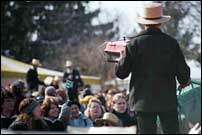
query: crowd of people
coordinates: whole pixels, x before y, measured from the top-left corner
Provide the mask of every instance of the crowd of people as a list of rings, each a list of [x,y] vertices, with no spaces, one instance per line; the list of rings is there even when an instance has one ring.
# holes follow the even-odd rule
[[[26,78],[23,80],[16,80],[8,86],[1,86],[1,129],[6,129],[15,131],[18,130],[43,131],[66,131],[68,126],[79,127],[90,127],[113,126],[125,127],[130,126],[137,125],[136,116],[135,112],[131,111],[127,103],[127,94],[115,87],[109,87],[99,91],[98,93],[94,93],[90,85],[84,84],[83,80],[81,79],[79,71],[73,68],[73,65],[71,61],[66,61],[66,70],[63,77],[64,78],[56,76],[54,77],[49,76],[42,80],[39,79],[37,71],[37,67],[41,66],[39,60],[35,59],[32,62],[33,68],[28,70]]]
[[[66,61],[65,67],[66,67],[63,78],[49,76],[43,81],[38,78],[37,67],[42,64],[36,59],[32,60],[33,68],[27,72],[26,81],[17,80],[9,86],[1,87],[1,128],[12,130],[50,131],[67,131],[68,126],[77,127],[92,127],[109,126],[122,127],[137,126],[137,130],[139,134],[153,134],[157,133],[157,115],[159,118],[163,133],[168,134],[176,134],[180,133],[180,129],[177,98],[176,93],[176,77],[182,88],[191,84],[190,69],[186,62],[178,43],[175,39],[161,31],[161,25],[169,21],[171,17],[163,15],[161,3],[153,3],[144,6],[144,15],[137,19],[138,23],[143,24],[145,29],[140,33],[133,37],[131,37],[131,41],[127,45],[124,52],[121,52],[119,58],[117,58],[116,73],[117,77],[124,79],[131,73],[131,79],[130,83],[129,94],[127,94],[115,87],[104,88],[97,93],[94,93],[90,86],[85,85],[81,78],[78,70],[74,69],[72,61]],[[193,134],[197,134],[201,133],[201,128],[199,122],[195,125],[191,125],[186,133]]]
[[[137,121],[137,116],[136,112],[131,110],[128,104],[128,100],[129,96],[125,89],[120,91],[118,88],[111,86],[99,91],[98,93],[94,93],[92,88],[88,85],[84,84],[77,70],[77,77],[81,82],[77,81],[71,80],[71,78],[65,80],[67,77],[67,73],[63,72],[65,77],[61,78],[57,76],[53,77],[49,76],[37,83],[35,83],[41,87],[33,87],[32,90],[27,81],[20,80],[16,80],[8,86],[1,86],[1,129],[5,129],[13,131],[17,131],[21,130],[26,131],[68,131],[68,126],[79,127],[95,127],[108,126],[121,127],[138,126]],[[75,85],[79,82],[80,89],[76,89],[72,87],[66,85],[67,80],[72,82]],[[194,126],[190,131],[190,133],[196,132],[200,132],[200,128]],[[69,90],[77,90],[75,93],[76,95],[69,94]],[[38,77],[37,69],[35,77]],[[30,70],[26,73],[29,74]],[[78,88],[78,86],[75,86],[74,87]],[[68,73],[71,75],[71,72]]]

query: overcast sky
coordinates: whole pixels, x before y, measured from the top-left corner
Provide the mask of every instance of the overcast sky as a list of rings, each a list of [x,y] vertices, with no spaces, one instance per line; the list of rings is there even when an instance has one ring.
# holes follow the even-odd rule
[[[138,14],[141,14],[143,4],[151,2],[151,1],[112,1],[93,1],[95,2],[91,2],[90,7],[91,10],[97,9],[99,6],[101,10],[101,13],[99,14],[99,18],[100,23],[102,23],[113,20],[117,15],[119,18],[119,22],[118,20],[117,25],[119,25],[120,31],[120,35],[128,35],[132,33],[135,28],[138,33],[141,29],[138,26],[137,22],[135,21]],[[98,19],[94,19],[93,23],[95,24],[99,23],[98,20]]]

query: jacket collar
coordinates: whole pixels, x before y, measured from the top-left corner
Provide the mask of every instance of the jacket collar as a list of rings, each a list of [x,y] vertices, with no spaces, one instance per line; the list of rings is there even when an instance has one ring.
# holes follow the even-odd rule
[[[162,31],[158,28],[150,27],[145,30],[147,32],[160,32]]]
[[[160,30],[161,29],[150,27],[152,28],[146,28],[148,29],[144,30],[137,34],[132,36],[129,36],[129,39],[133,39],[134,38],[142,35],[153,34],[158,34],[163,32]]]
[[[151,34],[161,33],[161,30],[157,28],[155,28],[149,27],[151,28],[147,28],[146,30],[141,31],[138,35],[138,36],[142,35]]]
[[[43,117],[43,119],[49,121],[53,123],[56,121],[58,120],[56,119],[53,120],[47,117]]]

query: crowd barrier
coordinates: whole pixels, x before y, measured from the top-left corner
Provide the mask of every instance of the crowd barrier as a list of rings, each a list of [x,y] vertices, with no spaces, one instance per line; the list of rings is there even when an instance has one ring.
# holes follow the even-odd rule
[[[136,126],[124,127],[94,127],[84,128],[80,128],[69,126],[67,127],[67,131],[62,132],[52,131],[14,131],[5,129],[1,129],[1,134],[136,134]]]

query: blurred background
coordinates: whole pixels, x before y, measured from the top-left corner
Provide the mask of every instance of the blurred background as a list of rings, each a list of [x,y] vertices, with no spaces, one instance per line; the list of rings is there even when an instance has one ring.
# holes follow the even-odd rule
[[[106,62],[100,52],[99,48],[105,41],[118,40],[125,36],[129,36],[134,35],[141,31],[142,26],[137,23],[135,19],[141,12],[141,8],[142,4],[152,1],[93,1],[28,1],[1,1],[1,55],[3,55],[29,64],[32,58],[36,58],[40,60],[44,67],[49,69],[63,72],[66,59],[67,60],[72,60],[74,64],[81,72],[81,74],[101,77],[103,81],[110,80],[115,78],[114,69],[114,64]],[[195,67],[201,68],[201,1],[158,1],[163,4],[164,14],[172,17],[171,21],[167,23],[163,26],[163,31],[177,39],[185,55],[186,59],[193,62]]]

